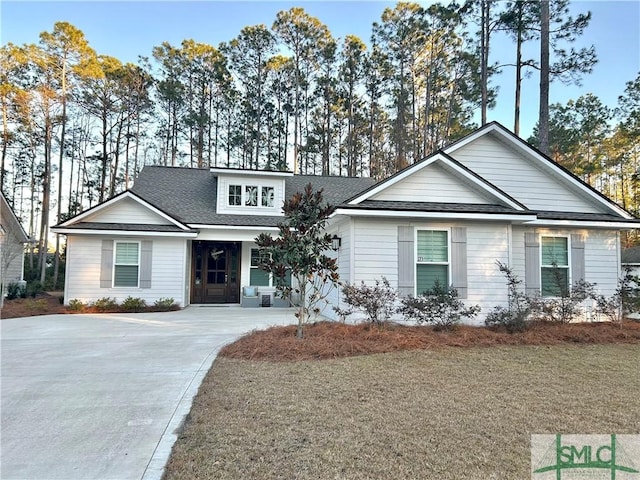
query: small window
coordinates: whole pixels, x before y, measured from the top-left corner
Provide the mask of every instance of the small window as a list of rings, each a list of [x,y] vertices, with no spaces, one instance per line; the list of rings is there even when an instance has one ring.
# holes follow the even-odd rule
[[[115,248],[114,271],[114,278],[113,283],[114,287],[138,287],[139,275],[139,243],[135,242],[115,242]]]
[[[251,250],[250,277],[250,286],[260,286],[275,287],[279,282],[275,282],[273,276],[268,272],[259,267],[264,261],[266,253],[260,251],[260,249],[255,248]],[[282,283],[287,286],[291,286],[291,271],[287,270],[282,280]]]
[[[229,185],[229,197],[228,201],[230,206],[240,206],[242,203],[242,189],[241,185]]]
[[[570,277],[569,264],[568,241],[567,237],[543,237],[541,239],[541,292],[543,297],[561,296],[567,293],[569,289],[569,283]]]
[[[274,205],[274,187],[262,187],[262,192],[261,205],[264,207],[273,207]]]
[[[247,185],[245,188],[245,206],[258,206],[258,186],[251,186]]]
[[[422,230],[418,230],[417,238],[416,293],[420,295],[434,286],[437,280],[444,287],[449,286],[449,266],[448,235],[448,231]]]
[[[250,279],[250,286],[270,286],[270,276],[268,272],[259,267],[265,258],[264,256],[265,254],[259,249],[251,249]]]

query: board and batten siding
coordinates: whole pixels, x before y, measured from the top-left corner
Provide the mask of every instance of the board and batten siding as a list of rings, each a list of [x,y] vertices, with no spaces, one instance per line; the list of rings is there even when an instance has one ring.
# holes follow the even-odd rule
[[[537,210],[594,213],[603,212],[602,208],[586,200],[583,195],[571,190],[570,186],[553,175],[537,166],[534,160],[524,158],[518,153],[495,138],[485,135],[451,153],[452,157],[516,199],[532,210]]]
[[[85,303],[93,302],[104,297],[115,297],[118,302],[122,302],[126,297],[143,298],[149,306],[161,298],[173,298],[175,302],[181,306],[185,306],[188,302],[185,296],[186,244],[187,240],[175,238],[115,237],[110,238],[93,236],[68,235],[67,240],[67,270],[64,301],[67,305],[71,299],[77,299]],[[151,268],[152,278],[150,288],[112,288],[101,288],[100,284],[101,272],[101,252],[104,239],[118,241],[141,241],[151,241]]]
[[[489,201],[475,189],[450,173],[435,162],[375,195],[370,199],[375,200],[423,202],[438,202],[484,204]]]
[[[165,225],[170,223],[168,220],[150,210],[134,200],[130,198],[125,198],[87,217],[83,221],[89,222],[112,223],[142,224]]]
[[[343,284],[351,283],[350,279],[351,241],[351,232],[350,221],[347,219],[331,226],[326,232],[332,237],[336,234],[341,240],[341,244],[340,249],[336,252],[331,251],[327,254],[332,258],[336,258],[338,265],[338,272],[340,280]],[[327,299],[328,304],[321,305],[321,315],[332,320],[338,320],[338,316],[333,309],[333,305],[339,308],[346,308],[346,304],[342,300],[340,290],[340,286],[327,291]]]

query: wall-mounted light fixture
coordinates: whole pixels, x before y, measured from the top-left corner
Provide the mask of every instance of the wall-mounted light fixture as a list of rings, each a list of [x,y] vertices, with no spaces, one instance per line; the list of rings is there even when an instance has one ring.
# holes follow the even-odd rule
[[[338,251],[341,246],[341,238],[334,234],[334,235],[331,240],[332,249],[335,251]]]

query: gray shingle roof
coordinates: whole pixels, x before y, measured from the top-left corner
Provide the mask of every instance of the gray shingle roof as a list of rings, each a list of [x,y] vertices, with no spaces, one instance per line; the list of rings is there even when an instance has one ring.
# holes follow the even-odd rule
[[[281,221],[283,217],[268,216],[216,214],[217,186],[217,174],[205,169],[195,169],[172,167],[146,166],[135,181],[132,189],[134,193],[182,223],[215,225],[268,227],[275,226]],[[374,179],[300,175],[285,178],[285,194],[288,199],[297,191],[302,191],[307,184],[311,183],[315,189],[324,188],[323,197],[329,204],[336,205],[343,202],[374,183]]]
[[[537,214],[539,219],[554,220],[564,220],[587,221],[610,222],[640,223],[640,220],[636,219],[626,219],[619,215],[614,214],[596,213],[563,212],[551,211],[538,211],[533,213]]]
[[[180,233],[195,232],[197,230],[192,230],[186,231],[175,225],[171,224],[164,225],[146,224],[114,223],[88,222],[79,222],[63,228],[74,229],[105,230],[135,231],[156,232],[176,232]]]
[[[464,213],[493,213],[531,215],[533,212],[525,211],[519,211],[506,206],[494,204],[478,204],[456,203],[434,202],[383,201],[376,200],[366,200],[359,204],[342,208],[365,209],[408,211],[441,212]]]

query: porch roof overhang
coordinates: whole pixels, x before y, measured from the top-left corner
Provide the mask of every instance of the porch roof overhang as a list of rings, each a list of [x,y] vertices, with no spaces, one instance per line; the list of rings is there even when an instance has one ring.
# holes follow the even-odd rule
[[[172,237],[197,238],[199,231],[194,229],[185,230],[175,225],[137,224],[117,223],[80,222],[75,224],[67,226],[56,226],[51,229],[53,233],[64,234],[107,235],[112,235],[119,236],[126,235],[155,236]]]

